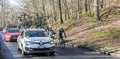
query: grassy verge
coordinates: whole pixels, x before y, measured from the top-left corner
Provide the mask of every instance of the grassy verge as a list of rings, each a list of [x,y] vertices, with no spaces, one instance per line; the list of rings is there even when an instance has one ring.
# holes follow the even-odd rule
[[[93,34],[92,33],[93,37],[99,38],[97,37],[102,37],[100,38],[105,37],[116,37],[120,35],[120,29],[112,29],[107,32],[103,31],[105,32],[102,32]]]

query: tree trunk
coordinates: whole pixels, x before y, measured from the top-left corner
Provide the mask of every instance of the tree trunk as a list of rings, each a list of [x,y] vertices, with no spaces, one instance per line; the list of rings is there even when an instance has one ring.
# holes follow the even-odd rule
[[[87,13],[88,9],[87,4],[87,0],[84,1],[85,9],[85,13]]]
[[[80,0],[78,0],[78,13],[77,11],[78,15],[77,13],[78,17],[79,20],[80,17],[81,12],[82,14],[82,8],[81,4],[82,6],[82,1]]]
[[[88,6],[88,11],[92,10],[91,9],[91,3],[90,5],[91,1],[92,0],[88,0],[88,4],[87,2]]]
[[[44,16],[46,16],[45,7],[45,1],[42,1],[43,11]]]
[[[70,14],[69,16],[70,13],[69,12],[67,0],[65,0],[66,4],[67,16],[69,20],[70,18]]]
[[[68,6],[67,0],[63,0],[63,1],[65,8],[65,15],[66,19],[70,19]]]
[[[71,0],[71,5],[72,5],[71,9],[72,7],[71,14],[71,19],[75,18],[74,17],[74,3],[73,5],[74,1],[75,0]]]
[[[100,20],[99,15],[99,9],[98,0],[94,0],[94,17],[96,21],[99,20]]]
[[[104,4],[103,0],[100,0],[100,7],[102,10],[103,6],[103,2]]]
[[[54,20],[57,21],[56,17],[57,15],[56,16],[55,5],[55,0],[53,0],[53,10],[54,16]]]
[[[60,13],[60,24],[64,23],[63,22],[62,15],[62,11],[61,0],[58,0],[59,9]]]
[[[2,12],[2,24],[1,22],[2,27],[4,27],[5,19],[4,15],[5,17],[5,1],[3,0],[1,0]]]

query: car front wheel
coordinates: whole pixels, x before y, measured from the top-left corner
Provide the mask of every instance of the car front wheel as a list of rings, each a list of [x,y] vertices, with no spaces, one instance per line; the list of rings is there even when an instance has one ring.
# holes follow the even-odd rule
[[[50,55],[55,55],[55,50],[54,52],[50,52]]]

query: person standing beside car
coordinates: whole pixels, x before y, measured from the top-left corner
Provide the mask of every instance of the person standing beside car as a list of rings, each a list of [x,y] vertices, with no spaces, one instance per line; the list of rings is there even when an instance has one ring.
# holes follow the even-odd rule
[[[49,35],[52,36],[50,37],[54,39],[55,32],[54,32],[52,28],[49,30]]]

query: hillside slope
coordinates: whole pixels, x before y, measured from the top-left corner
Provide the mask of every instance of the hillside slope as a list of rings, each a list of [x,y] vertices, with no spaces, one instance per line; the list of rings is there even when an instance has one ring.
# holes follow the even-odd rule
[[[113,15],[109,16],[106,20],[105,18],[105,21],[93,22],[88,21],[86,22],[82,22],[76,25],[73,29],[69,30],[66,31],[67,35],[67,39],[65,40],[69,40],[71,41],[67,43],[71,43],[77,45],[86,47],[96,50],[103,51],[111,53],[116,53],[120,52],[120,16],[118,15]],[[85,21],[88,19],[83,20]]]

